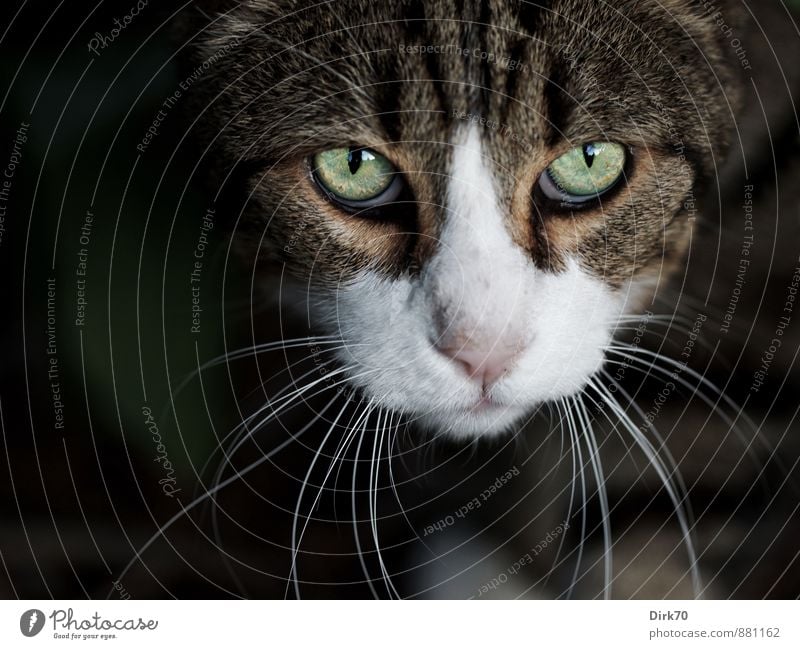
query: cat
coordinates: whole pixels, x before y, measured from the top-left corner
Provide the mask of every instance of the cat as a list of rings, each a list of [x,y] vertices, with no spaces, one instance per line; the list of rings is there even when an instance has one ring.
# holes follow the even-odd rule
[[[335,369],[299,389],[336,388],[359,406],[348,424],[380,437],[402,425],[416,436],[462,447],[502,441],[534,426],[541,409],[556,409],[573,445],[594,472],[606,544],[593,563],[604,567],[583,586],[572,569],[556,591],[537,590],[538,596],[611,594],[610,540],[597,441],[583,441],[592,419],[626,420],[614,397],[616,364],[626,367],[636,348],[621,342],[627,330],[645,328],[672,275],[681,269],[700,215],[698,206],[732,143],[746,59],[731,47],[731,34],[741,17],[734,3],[632,0],[615,3],[556,0],[549,2],[485,0],[302,3],[286,0],[207,1],[180,26],[192,67],[213,61],[192,95],[197,115],[196,130],[213,183],[226,210],[232,243],[263,286],[280,285],[281,302],[311,321],[313,354],[335,357]],[[680,524],[663,553],[651,537],[634,541],[633,560],[650,544],[651,562],[620,594],[696,596],[703,591],[683,491],[652,429],[630,430],[665,487]],[[485,567],[486,579],[442,590],[459,569],[440,574],[433,565],[408,592],[450,596],[531,594],[499,586],[505,565]],[[562,491],[545,494],[534,538],[558,537],[571,525],[563,517],[574,498]],[[334,462],[353,444],[355,432],[336,428],[344,406],[321,443],[335,445]],[[303,533],[295,523],[292,535],[292,581]],[[457,559],[466,567],[491,553],[492,545]],[[444,533],[426,543],[438,555]],[[401,596],[387,579],[386,596]],[[673,565],[676,577],[658,581]],[[588,410],[587,396],[602,414]]]
[[[600,3],[412,2],[320,4],[250,2],[220,14],[199,39],[198,56],[207,59],[234,37],[239,43],[211,73],[218,81],[204,87],[218,164],[247,166],[249,199],[237,226],[237,244],[279,264],[313,291],[313,318],[323,331],[352,344],[337,352],[352,381],[375,402],[413,417],[425,427],[468,438],[507,431],[539,404],[577,393],[598,370],[621,314],[639,313],[666,271],[680,262],[695,216],[686,206],[730,142],[729,113],[736,89],[717,25],[692,3]],[[349,156],[371,156],[351,177],[353,184],[374,183],[359,199],[353,189],[334,187]],[[593,187],[560,187],[552,180],[558,163],[563,176],[584,174]]]

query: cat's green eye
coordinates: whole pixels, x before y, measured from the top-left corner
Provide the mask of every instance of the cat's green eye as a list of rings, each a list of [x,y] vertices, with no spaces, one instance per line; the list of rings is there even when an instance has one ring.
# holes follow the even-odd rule
[[[312,158],[313,174],[316,181],[330,197],[346,206],[356,208],[367,208],[379,206],[394,200],[402,187],[402,180],[396,169],[388,159],[371,149],[353,147],[331,149],[318,153]]]
[[[551,199],[569,203],[582,203],[595,199],[615,186],[623,175],[626,162],[626,149],[619,144],[611,142],[593,142],[572,149],[550,164],[539,180],[539,186],[546,197]]]

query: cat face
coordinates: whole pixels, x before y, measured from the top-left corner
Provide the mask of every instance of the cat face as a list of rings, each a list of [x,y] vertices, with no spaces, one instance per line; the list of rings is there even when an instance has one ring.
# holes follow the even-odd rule
[[[506,1],[370,3],[343,1],[312,6],[254,0],[214,17],[197,51],[204,60],[235,40],[221,61],[216,61],[201,97],[216,162],[244,202],[233,237],[255,260],[281,264],[303,287],[316,327],[345,341],[338,355],[351,380],[374,403],[392,407],[430,428],[454,435],[475,436],[504,431],[547,401],[579,392],[601,365],[620,314],[636,309],[682,258],[695,217],[697,184],[712,173],[727,136],[723,127],[730,109],[722,60],[724,42],[713,20],[691,2],[553,2],[546,5]]]

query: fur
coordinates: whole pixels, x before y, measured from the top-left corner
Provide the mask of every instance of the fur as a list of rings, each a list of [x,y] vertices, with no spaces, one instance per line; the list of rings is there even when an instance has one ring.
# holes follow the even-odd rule
[[[198,95],[216,166],[231,193],[247,197],[235,224],[237,245],[251,257],[278,264],[313,290],[317,320],[352,345],[343,354],[369,396],[438,429],[471,436],[503,430],[545,400],[578,392],[600,364],[618,314],[638,306],[630,296],[653,284],[679,261],[688,243],[694,217],[686,207],[728,143],[727,121],[733,100],[717,27],[694,3],[626,1],[614,4],[560,0],[549,3],[464,0],[455,4],[415,0],[383,3],[341,2],[316,4],[257,0],[223,6],[196,44],[196,56],[207,59],[235,38],[235,45]],[[309,177],[308,157],[323,149],[352,145],[369,146],[391,160],[404,176],[409,194],[398,219],[367,219],[347,213],[326,198]],[[559,210],[537,198],[536,181],[548,164],[571,148],[593,140],[619,141],[631,157],[622,185],[585,209]],[[490,390],[503,412],[471,412],[481,390],[432,347],[444,336],[460,345],[481,336],[486,346],[519,346],[513,366]]]

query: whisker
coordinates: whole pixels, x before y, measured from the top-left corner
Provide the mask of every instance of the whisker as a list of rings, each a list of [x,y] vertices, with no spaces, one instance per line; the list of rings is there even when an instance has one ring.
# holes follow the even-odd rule
[[[584,397],[590,400],[602,413],[612,426],[615,431],[621,423],[624,425],[622,420],[618,418],[613,420],[608,414],[588,392],[584,390]],[[598,398],[606,404],[607,401],[604,395],[597,386],[593,385],[594,379],[590,380],[590,385],[597,393]],[[623,536],[630,530],[641,517],[644,513],[644,509],[636,518],[624,531],[622,535]],[[622,501],[634,488],[637,482],[631,482],[628,488],[619,500]],[[622,458],[612,470],[612,474],[620,466],[624,458]],[[691,509],[688,507],[685,508],[688,513],[689,520],[691,520]],[[598,563],[596,561],[586,569],[589,570],[594,567]],[[659,530],[663,528],[666,523],[666,521],[659,529]],[[639,475],[642,476],[642,471],[638,470]],[[650,502],[652,503],[655,497],[654,495]],[[636,556],[637,557],[641,554],[641,550]],[[610,510],[613,512],[616,506]],[[681,486],[683,481],[680,481]],[[678,472],[678,478],[680,475]],[[630,561],[628,565],[630,565]],[[616,580],[612,580],[612,582]],[[676,471],[673,472],[676,473]],[[594,530],[591,531],[594,532]]]
[[[555,557],[551,568],[544,579],[538,580],[523,592],[522,595],[526,594],[534,587],[543,581],[542,585],[542,589],[546,588],[553,573],[561,563],[560,559],[567,534],[562,534],[557,548]],[[572,510],[574,503],[577,478],[576,463],[576,457],[574,451],[571,450],[570,454],[571,462],[571,476],[569,483],[570,492],[567,513],[565,519],[567,522],[572,516]],[[558,423],[561,434],[561,443],[559,459],[559,465],[561,464],[564,454],[565,430],[564,424],[566,417],[562,411],[561,406],[559,401],[555,401],[554,405],[559,417]],[[552,409],[550,412],[550,427],[553,428]],[[570,440],[572,443],[572,438],[570,434]]]
[[[736,514],[736,509],[729,514],[726,521],[719,527],[713,538],[707,541],[706,549],[698,555],[698,562],[702,559],[704,555],[714,544],[730,521]],[[749,486],[747,492],[743,497],[743,503],[757,483],[765,483],[766,479],[764,474],[766,463],[762,465],[757,464],[756,469],[758,473],[756,480]],[[728,476],[719,487],[720,491],[724,490],[734,475],[739,465],[743,461],[744,455],[731,468]],[[724,569],[730,558],[723,565],[718,568],[717,573],[706,582],[698,597],[702,597],[711,584]],[[794,467],[788,470],[783,466],[782,462],[776,462],[776,465],[784,471],[784,484],[789,481]],[[747,444],[745,448],[745,454],[751,457],[751,451],[753,445],[757,439],[755,435]],[[696,477],[695,484],[700,481],[716,455],[717,450],[711,460],[707,462],[700,475]],[[780,490],[780,486],[777,490],[773,489],[773,493],[768,504],[765,506],[764,511],[767,511],[776,497]],[[732,424],[718,445],[718,450],[723,445],[732,431]],[[709,502],[696,520],[702,519],[707,513],[713,504]],[[739,546],[729,555],[732,557],[746,541],[749,533],[739,542]],[[684,457],[690,453],[694,445],[694,442],[685,450]],[[773,454],[777,453],[777,450],[773,450],[766,461],[774,461]],[[669,597],[673,590],[677,587],[677,582],[664,596]],[[782,441],[783,437],[776,445],[771,445],[770,448],[778,449]],[[690,508],[686,507],[691,519],[693,518]],[[760,426],[755,426],[756,430],[760,430]],[[688,493],[685,487],[683,492]],[[697,523],[692,524],[693,529]]]
[[[299,583],[297,573],[296,560],[302,540],[313,513],[321,497],[328,479],[337,463],[340,449],[346,452],[345,442],[341,441],[331,457],[331,461],[307,516],[300,535],[296,539],[297,524],[303,496],[311,474],[318,459],[327,441],[350,402],[348,398],[323,439],[307,471],[300,490],[294,515],[292,529],[292,564],[286,592],[288,594],[289,583],[294,583],[296,597],[300,600]],[[374,400],[373,398],[354,424],[352,429],[349,429],[350,424],[353,420],[353,415],[348,423],[348,432],[344,435],[344,439],[352,439],[362,418],[368,418],[371,411],[370,407]],[[370,369],[357,375],[353,378],[358,378],[367,374],[372,373],[378,370]]]
[[[602,368],[601,373],[606,377],[610,384],[615,385],[615,391],[623,395],[629,404],[647,427],[651,434],[659,444],[657,452],[663,454],[667,461],[668,465],[674,469],[675,479],[680,490],[685,493],[688,493],[684,480],[678,468],[678,462],[677,462],[666,444],[666,439],[662,438],[654,424],[648,420],[647,416],[636,402],[635,395],[630,395],[625,388],[608,373]],[[629,454],[640,475],[642,474],[631,453]],[[617,425],[613,429],[618,430]],[[596,386],[592,386],[597,390]]]
[[[644,350],[636,350],[642,351],[652,358],[651,362],[646,361],[623,349],[611,347],[606,351],[620,355],[631,361],[641,364],[644,368],[639,368],[634,365],[628,366],[650,377],[650,369],[676,382],[691,391],[692,395],[701,399],[711,410],[701,430],[703,429],[713,413],[717,413],[728,428],[729,432],[733,432],[745,448],[756,470],[762,468],[760,460],[752,446],[753,440],[757,440],[764,451],[770,454],[774,454],[774,449],[767,439],[761,434],[759,429],[745,413],[743,407],[738,405],[721,390],[706,378],[690,368],[667,357]],[[684,371],[691,377],[696,379],[716,395],[718,400],[714,401],[681,376],[677,375],[677,371]],[[741,417],[748,429],[753,432],[753,439],[749,440],[744,430],[738,426],[737,422]],[[720,399],[737,414],[732,418],[719,405]],[[667,369],[656,364],[656,360],[663,360],[676,369],[674,370]],[[778,468],[785,472],[785,465],[778,459],[777,464]]]
[[[303,347],[310,345],[317,345],[340,344],[347,346],[344,341],[337,336],[313,336],[310,337],[268,342],[248,347],[241,348],[218,356],[200,365],[181,381],[174,389],[173,396],[177,396],[195,377],[207,369],[228,362],[271,351]]]
[[[574,500],[574,495],[575,485],[577,481],[576,462],[576,454],[573,447],[573,452],[570,453],[572,460],[572,479],[569,483],[569,487],[571,492],[567,515],[565,520],[569,520],[572,516],[572,508]],[[576,552],[581,552],[583,542],[576,549],[570,550],[564,557],[560,558],[559,557],[566,538],[562,536],[550,574],[557,569]],[[542,577],[530,585],[522,594],[522,596],[543,582],[549,583],[549,573],[547,577]],[[595,399],[584,389],[579,398],[586,399],[602,410]],[[596,560],[590,565],[580,574],[580,579],[586,575],[598,564],[599,560]],[[603,520],[589,531],[588,536],[592,535],[603,525]],[[612,475],[622,464],[623,458],[612,468],[608,475]],[[615,426],[615,431],[619,422],[610,419],[606,413],[604,413],[605,417]],[[602,446],[606,444],[607,439],[602,445],[597,445],[597,451],[598,457]],[[560,413],[561,409],[558,402],[554,402]],[[573,578],[572,584],[577,583],[578,577]],[[614,512],[614,507],[609,510],[609,515]],[[562,416],[562,421],[567,420],[567,416]],[[629,493],[633,486],[632,484],[626,493]],[[612,552],[615,543],[611,543]],[[588,410],[585,415],[589,417]],[[585,538],[588,533],[584,533]],[[611,579],[612,585],[614,580]]]
[[[211,511],[212,527],[214,531],[215,539],[221,539],[221,533],[219,527],[219,512],[222,511],[226,518],[233,523],[241,530],[251,535],[256,536],[260,541],[267,542],[267,539],[254,534],[250,529],[242,525],[228,514],[225,510],[220,508],[215,498],[211,498],[213,506]],[[339,395],[335,395],[321,410],[295,434],[295,438],[299,438],[320,419],[335,402],[339,399]],[[235,572],[230,562],[231,557],[228,553],[223,551],[220,544],[220,551],[227,570],[242,593],[245,593],[245,589]],[[241,564],[240,560],[234,559],[237,563]],[[231,458],[235,451],[230,454]],[[221,472],[217,474],[221,477]]]
[[[586,512],[587,504],[586,482],[584,472],[585,464],[583,460],[581,447],[572,413],[565,399],[561,397],[560,401],[565,415],[572,444],[572,453],[577,455],[577,461],[580,468],[580,475],[582,502],[581,509],[581,534],[578,549],[578,554],[574,571],[568,590],[566,592],[565,599],[571,599],[572,593],[577,582],[578,575],[582,563],[583,553],[586,538],[587,516]],[[562,592],[556,599],[560,599],[564,593]]]
[[[682,496],[677,492],[672,478],[677,468],[670,470],[651,443],[632,422],[613,395],[602,383],[591,381],[590,385],[600,394],[632,436],[642,450],[661,481],[673,506],[683,537],[690,565],[693,588],[696,594],[701,591],[702,582],[699,574],[698,561],[692,536],[692,528],[688,519],[684,503],[687,498],[686,493]],[[666,525],[667,521],[664,521],[658,531]],[[636,557],[627,563],[627,568]]]
[[[294,384],[283,388],[262,408],[251,416],[246,418],[223,437],[219,441],[204,464],[199,473],[200,475],[204,474],[208,466],[219,450],[223,453],[223,459],[215,475],[215,480],[219,473],[219,470],[225,466],[236,450],[225,453],[225,442],[231,437],[235,437],[230,446],[238,449],[243,437],[251,437],[258,430],[248,431],[247,424],[269,407],[292,398],[296,392],[284,395],[287,391],[296,386],[299,382],[317,371],[316,367],[298,378]],[[345,379],[339,383],[324,386],[319,390],[308,395],[309,398],[316,396],[348,380]],[[288,412],[305,401],[295,403],[285,411]],[[303,396],[307,396],[304,391]],[[276,411],[275,415],[280,414]]]
[[[291,544],[292,557],[287,591],[290,583],[294,583],[294,588],[297,599],[301,599],[299,588],[299,580],[297,574],[297,556],[305,531],[322,494],[326,480],[333,466],[333,460],[326,475],[312,504],[298,539],[297,532],[297,526],[304,493],[310,477],[323,448],[334,431],[339,420],[347,408],[350,402],[345,402],[329,428],[318,448],[307,470],[300,489],[293,518]]]
[[[203,494],[194,498],[188,503],[184,505],[179,496],[175,497],[182,510],[174,514],[136,551],[134,555],[125,566],[117,578],[121,580],[131,568],[153,544],[159,538],[179,520],[202,503],[216,494],[262,465],[297,439],[297,435],[291,435],[268,452],[231,476],[213,487]],[[320,381],[316,381],[309,386],[305,386],[304,390],[309,389]],[[329,377],[330,373],[320,380]],[[302,394],[302,391],[298,391],[298,396]],[[334,372],[340,373],[339,369]]]
[[[397,599],[401,599],[388,573],[382,556],[377,526],[377,505],[380,456],[383,443],[385,428],[381,423],[381,417],[387,414],[380,408],[376,428],[381,428],[380,437],[376,434],[373,443],[370,468],[369,487],[367,494],[369,500],[370,520],[374,542],[376,550],[376,554],[384,582],[391,599],[394,594]]]
[[[214,482],[215,486],[220,483],[226,466],[232,466],[232,459],[242,446],[267,424],[274,419],[284,410],[288,411],[299,405],[298,401],[291,408],[287,407],[298,399],[307,395],[309,391],[321,382],[335,374],[341,374],[352,370],[352,367],[344,367],[321,378],[308,385],[302,387],[276,401],[269,402],[255,413],[246,419],[223,438],[223,441],[240,429],[231,445],[231,450],[227,451],[222,446],[223,459],[216,472]],[[251,429],[247,426],[261,413],[266,409],[282,402],[278,409],[274,409]],[[337,384],[344,383],[349,379],[345,378],[331,385],[326,385],[311,395],[314,396],[336,387]],[[316,422],[312,420],[297,433],[292,436],[295,440]],[[335,401],[336,397],[331,402]]]
[[[428,545],[419,535],[409,518],[400,497],[394,476],[392,459],[396,456],[393,450],[396,443],[399,432],[396,421],[398,423],[401,417],[393,412],[389,430],[394,432],[389,441],[388,456],[388,469],[390,484],[401,513],[407,525],[416,538],[432,556],[436,556],[432,549]],[[402,463],[402,456],[400,456],[401,460]]]
[[[355,414],[348,423],[348,428],[352,425],[352,434],[349,434],[340,440],[340,443],[337,452],[341,449],[340,458],[334,479],[334,483],[332,488],[335,494],[339,492],[338,484],[339,482],[339,478],[345,459],[354,440],[355,440],[358,424],[352,424]],[[353,462],[357,462],[357,458],[354,458]],[[335,507],[335,500],[334,502],[334,509]]]
[[[352,477],[351,492],[351,501],[353,518],[352,522],[358,557],[367,584],[374,599],[381,599],[375,589],[364,558],[359,536],[358,525],[359,518],[357,513],[356,494],[356,487],[358,466],[361,448],[367,431],[368,417],[372,410],[365,419],[363,428],[359,437],[355,453],[355,458]],[[366,407],[370,408],[372,402]]]
[[[591,451],[590,459],[593,469],[600,503],[604,544],[604,599],[608,600],[611,596],[612,566],[610,519],[608,500],[604,474],[597,444],[585,405],[578,397],[574,396],[570,398],[575,406],[578,419],[582,421],[587,447]]]
[[[223,460],[215,476],[216,481],[220,480],[226,465],[232,465],[232,458],[244,444],[268,423],[274,419],[284,410],[290,410],[289,405],[298,399],[306,395],[310,389],[333,376],[351,371],[353,367],[344,367],[331,372],[309,384],[278,400],[282,404],[276,410],[273,403],[268,402],[252,415],[232,430],[226,438],[238,429],[237,438],[232,444],[232,449],[227,452],[223,449]],[[249,424],[267,408],[274,408],[270,413],[250,429]],[[325,386],[313,395],[317,395],[336,387],[337,383]],[[344,378],[337,384],[346,383],[350,379]],[[291,437],[295,439],[299,436],[295,434]],[[307,426],[302,430],[304,431],[309,427]]]

